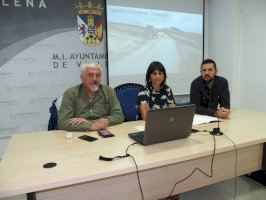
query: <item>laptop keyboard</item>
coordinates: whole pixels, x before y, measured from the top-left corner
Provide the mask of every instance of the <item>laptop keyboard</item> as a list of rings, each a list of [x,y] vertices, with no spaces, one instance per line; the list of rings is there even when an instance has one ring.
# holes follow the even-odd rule
[[[138,140],[139,141],[143,141],[144,137],[144,132],[137,132],[135,136]]]
[[[135,140],[140,143],[143,143],[144,135],[144,131],[139,132],[131,133],[128,135]]]

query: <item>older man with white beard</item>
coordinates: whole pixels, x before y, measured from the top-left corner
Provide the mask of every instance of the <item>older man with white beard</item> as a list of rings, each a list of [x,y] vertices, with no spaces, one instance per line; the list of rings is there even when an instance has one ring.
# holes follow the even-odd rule
[[[108,125],[113,125],[118,124],[123,122],[124,118],[121,107],[117,98],[114,90],[108,86],[101,84],[101,74],[102,70],[101,66],[93,62],[88,61],[81,65],[81,73],[80,77],[82,82],[82,84],[72,87],[65,91],[62,102],[59,112],[58,123],[58,129],[72,131],[82,131],[95,130],[106,129]]]

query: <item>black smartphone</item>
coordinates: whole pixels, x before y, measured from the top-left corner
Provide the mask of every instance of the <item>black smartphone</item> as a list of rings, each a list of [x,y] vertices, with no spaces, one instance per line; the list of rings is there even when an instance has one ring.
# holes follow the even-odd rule
[[[114,136],[110,131],[103,129],[97,131],[101,136],[105,138],[108,137],[113,137]]]
[[[83,136],[79,136],[78,138],[89,142],[93,142],[93,141],[97,140],[97,138],[86,135],[81,135]]]

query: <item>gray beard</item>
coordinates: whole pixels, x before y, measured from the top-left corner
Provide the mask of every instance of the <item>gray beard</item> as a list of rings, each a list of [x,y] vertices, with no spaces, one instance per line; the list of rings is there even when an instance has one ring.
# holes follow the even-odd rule
[[[92,87],[90,88],[91,92],[97,92],[99,88],[97,85],[96,87]]]

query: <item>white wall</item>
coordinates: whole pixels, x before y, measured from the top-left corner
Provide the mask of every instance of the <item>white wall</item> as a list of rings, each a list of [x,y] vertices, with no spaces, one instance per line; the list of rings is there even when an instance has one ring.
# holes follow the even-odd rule
[[[265,56],[263,57],[266,51],[266,27],[265,23],[266,19],[266,0],[207,0],[206,3],[206,36],[205,47],[206,45],[205,57],[213,58],[217,62],[219,74],[227,78],[230,86],[232,108],[247,108],[266,111],[265,101],[266,99],[266,81],[264,77],[266,73],[265,60]]]
[[[266,0],[244,0],[245,4],[242,5],[243,17],[243,28],[241,31],[243,35],[242,39],[242,43],[241,72],[239,75],[240,79],[240,85],[239,89],[240,93],[239,99],[239,107],[244,107],[253,109],[266,111]]]
[[[234,53],[238,51],[238,31],[239,27],[238,20],[239,9],[238,1],[234,0],[222,0],[224,1],[216,0],[207,0],[206,3],[206,11],[205,42],[205,47],[206,49],[205,54],[205,58],[211,58],[215,60],[217,64],[218,70],[218,74],[227,78],[231,95],[231,104],[233,108],[237,107],[238,95],[236,91],[238,81],[236,81],[234,75],[234,71],[238,68],[237,61],[236,53]]]

